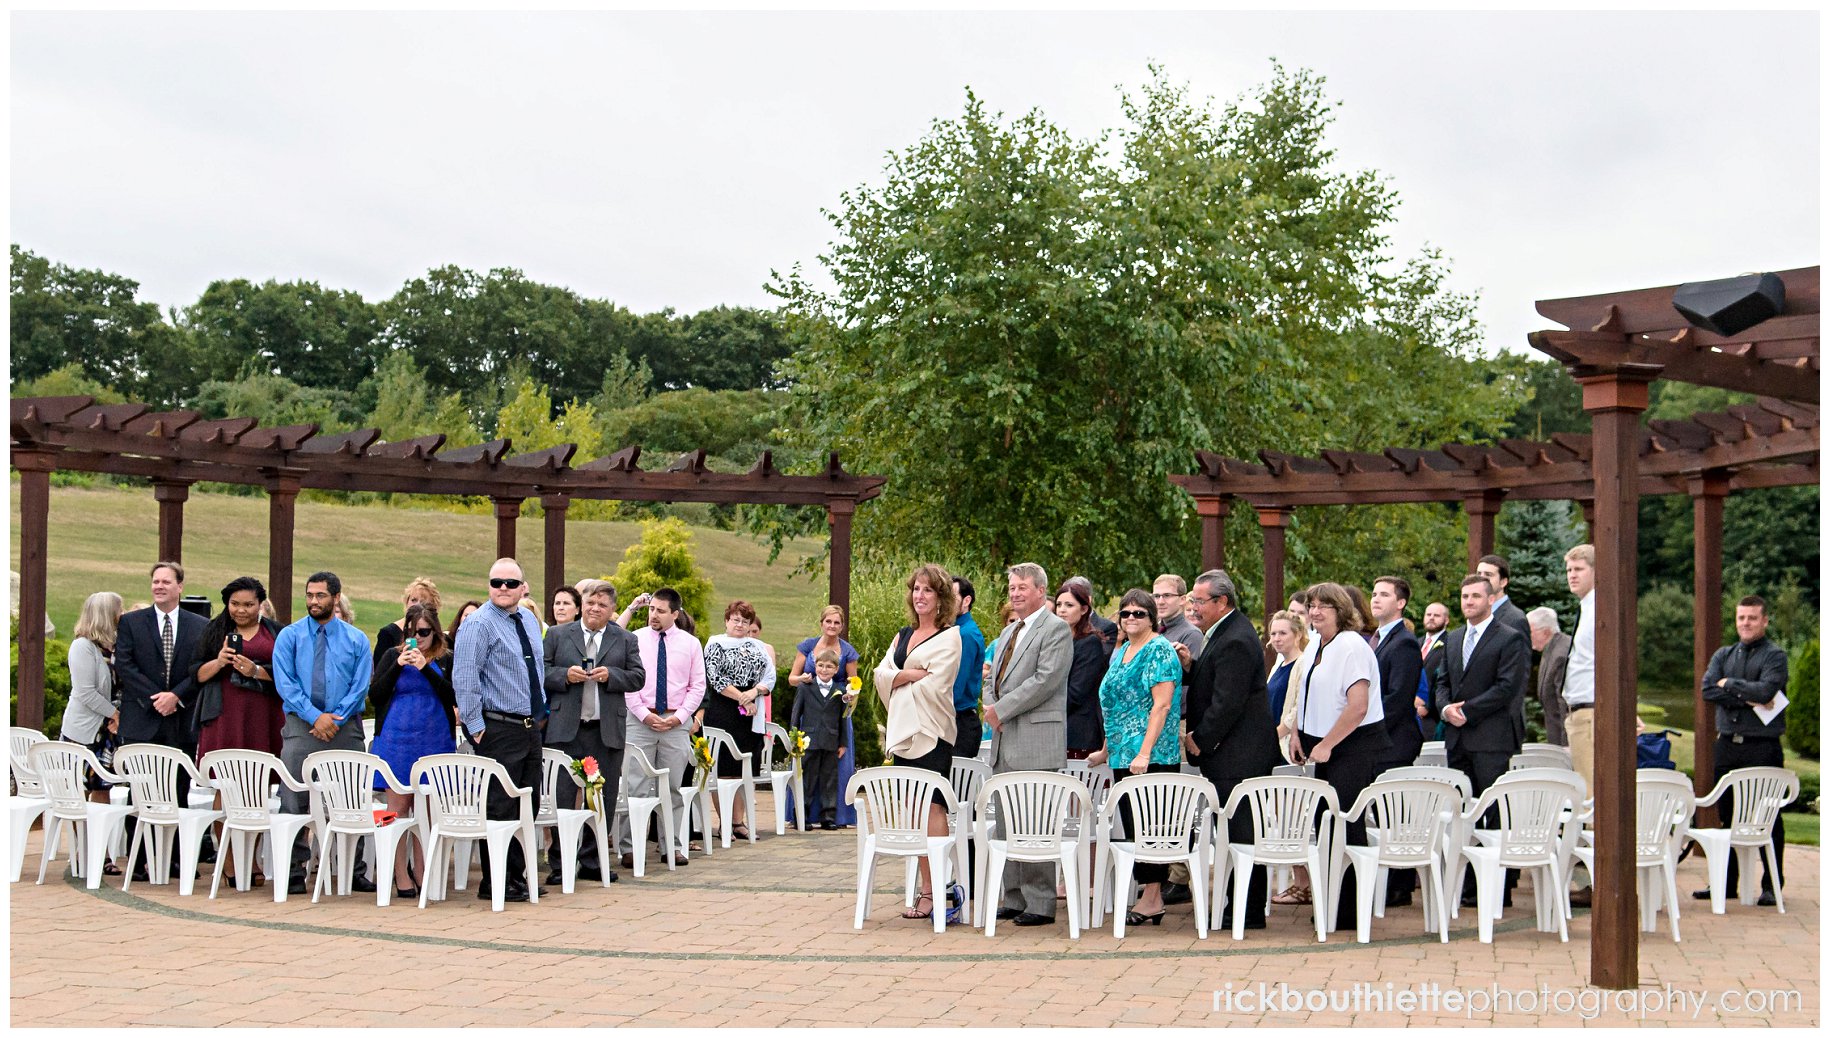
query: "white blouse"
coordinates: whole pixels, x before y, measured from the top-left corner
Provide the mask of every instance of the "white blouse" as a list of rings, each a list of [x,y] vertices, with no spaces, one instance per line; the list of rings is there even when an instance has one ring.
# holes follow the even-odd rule
[[[1334,727],[1347,706],[1347,690],[1358,681],[1368,681],[1369,689],[1366,713],[1359,726],[1382,724],[1384,717],[1376,652],[1358,632],[1341,632],[1325,646],[1319,646],[1303,680],[1303,697],[1300,709],[1299,727],[1302,732],[1316,738],[1325,737]]]

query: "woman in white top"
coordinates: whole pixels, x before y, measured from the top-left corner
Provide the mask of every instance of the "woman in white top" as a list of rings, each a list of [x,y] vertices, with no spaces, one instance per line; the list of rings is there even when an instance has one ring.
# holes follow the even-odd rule
[[[1314,764],[1317,777],[1332,784],[1342,810],[1348,809],[1376,776],[1376,763],[1390,744],[1384,725],[1378,667],[1375,653],[1360,632],[1366,623],[1346,588],[1336,583],[1321,583],[1310,589],[1309,618],[1316,632],[1314,658],[1302,680],[1293,755]],[[1353,906],[1356,896],[1355,879],[1351,871],[1344,877],[1337,904]],[[1366,845],[1364,821],[1347,824],[1347,843]],[[1340,913],[1336,920],[1351,925],[1351,911]]]
[[[71,692],[61,723],[60,739],[89,747],[105,768],[111,768],[119,717],[113,678],[112,656],[119,619],[123,611],[123,599],[114,592],[99,592],[89,595],[81,609],[68,652]],[[109,803],[108,785],[91,772],[84,780],[92,801]],[[109,876],[120,874],[111,861],[107,867]]]
[[[930,563],[919,566],[909,578],[907,603],[912,625],[902,628],[873,673],[875,689],[886,707],[885,745],[894,765],[929,770],[948,780],[957,725],[951,696],[962,652],[958,628],[952,623],[958,608],[952,577],[939,565]],[[903,917],[911,919],[930,919],[934,908],[933,887],[926,858],[920,859],[921,898]],[[938,792],[930,806],[927,833],[936,836],[948,834],[948,820]],[[947,893],[950,906],[957,905],[964,895],[957,882]]]

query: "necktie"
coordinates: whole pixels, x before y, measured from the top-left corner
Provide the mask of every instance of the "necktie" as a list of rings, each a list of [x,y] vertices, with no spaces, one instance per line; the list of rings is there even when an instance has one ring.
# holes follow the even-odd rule
[[[1018,646],[1018,640],[1023,629],[1026,621],[1018,620],[1013,629],[1008,644],[1005,649],[994,678],[994,692],[1001,692],[1002,679]]]
[[[598,689],[596,681],[588,679],[582,685],[581,712],[581,720],[586,721],[598,720],[598,698],[596,694]],[[586,631],[585,657],[592,662],[594,670],[598,652],[598,632]]]
[[[542,720],[546,715],[546,707],[543,694],[543,687],[538,663],[529,638],[519,614],[525,610],[516,610],[516,615],[509,617],[517,634],[529,678],[529,716],[536,721]]]
[[[162,613],[163,622],[162,637],[162,650],[165,673],[164,689],[169,690],[172,684],[171,678],[172,660],[174,653],[174,636],[173,623],[171,614]]]
[[[319,624],[315,630],[311,684],[311,693],[313,705],[320,711],[327,709],[327,624]]]
[[[1467,630],[1464,641],[1463,656],[1464,670],[1468,666],[1473,650],[1478,639],[1478,630],[1471,625]]]
[[[1427,635],[1423,643],[1421,649],[1421,654],[1422,658],[1427,659],[1435,636],[1433,635]]]
[[[667,652],[665,632],[658,632],[656,651],[655,702],[654,713],[663,714],[668,713],[667,684]]]

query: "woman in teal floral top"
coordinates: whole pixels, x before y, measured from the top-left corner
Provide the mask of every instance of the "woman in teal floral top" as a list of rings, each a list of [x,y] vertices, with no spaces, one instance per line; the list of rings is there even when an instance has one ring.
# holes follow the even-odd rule
[[[1122,640],[1114,652],[1099,691],[1107,744],[1088,758],[1094,764],[1110,762],[1115,772],[1128,771],[1131,775],[1180,771],[1181,749],[1170,719],[1181,717],[1182,669],[1173,645],[1158,633],[1155,599],[1146,590],[1133,588],[1123,596],[1118,614]],[[1167,877],[1167,865],[1138,862],[1134,877],[1142,888],[1134,910],[1127,915],[1127,925],[1160,924],[1163,917],[1161,884]],[[1127,804],[1121,804],[1121,822],[1127,832],[1132,828]]]

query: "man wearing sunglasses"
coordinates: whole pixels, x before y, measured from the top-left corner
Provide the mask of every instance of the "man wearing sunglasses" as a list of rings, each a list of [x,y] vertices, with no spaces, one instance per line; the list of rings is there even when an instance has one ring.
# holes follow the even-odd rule
[[[541,783],[542,731],[547,719],[541,633],[533,615],[519,606],[525,596],[523,571],[514,558],[498,559],[489,571],[489,601],[464,622],[464,636],[456,646],[453,667],[453,685],[462,725],[478,754],[500,762],[513,784],[534,790],[537,798]],[[478,899],[492,898],[492,882],[503,882],[504,901],[530,901],[525,858],[519,841],[509,843],[505,876],[493,877],[486,858]],[[519,818],[519,804],[497,783],[489,784],[486,814],[493,821]]]

